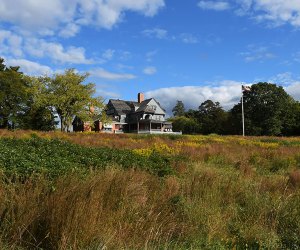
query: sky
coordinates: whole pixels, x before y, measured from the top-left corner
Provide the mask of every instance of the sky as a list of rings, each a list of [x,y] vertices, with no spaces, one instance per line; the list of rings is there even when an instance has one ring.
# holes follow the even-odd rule
[[[66,69],[74,68],[80,73],[89,72],[88,82],[96,83],[96,95],[103,97],[106,101],[111,98],[130,100],[137,100],[137,92],[143,92],[148,98],[155,97],[170,114],[177,100],[182,100],[187,108],[196,108],[207,99],[220,102],[225,109],[229,109],[240,100],[241,92],[241,84],[251,84],[264,81],[280,85],[297,100],[300,100],[300,0],[294,0],[165,0],[53,0],[49,1],[31,0],[1,0],[0,9],[0,57],[4,57],[6,65],[21,66],[21,71],[30,75],[51,75],[62,72]]]

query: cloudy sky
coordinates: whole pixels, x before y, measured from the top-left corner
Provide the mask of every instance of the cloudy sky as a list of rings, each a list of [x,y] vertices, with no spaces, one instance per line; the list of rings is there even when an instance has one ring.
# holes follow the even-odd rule
[[[49,1],[31,0],[1,0],[0,9],[0,57],[5,58],[7,65],[20,65],[23,72],[33,75],[46,74],[50,75],[68,68],[75,68],[80,72],[90,72],[89,81],[97,84],[97,94],[107,99],[112,98],[135,100],[138,92],[145,92],[147,97],[155,97],[170,111],[178,99],[182,100],[188,108],[196,108],[207,99],[218,101],[227,109],[240,99],[240,83],[249,84],[264,81],[276,83],[283,86],[292,95],[300,101],[300,0],[190,0],[186,1],[178,0],[53,0]]]

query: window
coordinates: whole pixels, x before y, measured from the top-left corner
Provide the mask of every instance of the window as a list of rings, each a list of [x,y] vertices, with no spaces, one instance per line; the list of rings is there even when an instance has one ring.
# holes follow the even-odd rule
[[[148,107],[152,110],[156,111],[156,105],[149,105]]]

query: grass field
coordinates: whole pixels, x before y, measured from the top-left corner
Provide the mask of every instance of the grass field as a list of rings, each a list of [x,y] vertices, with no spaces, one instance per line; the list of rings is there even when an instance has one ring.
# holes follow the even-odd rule
[[[0,136],[0,249],[300,249],[300,138],[294,138],[218,136],[160,136],[116,135],[88,133],[45,133],[19,131],[11,132],[2,130]]]

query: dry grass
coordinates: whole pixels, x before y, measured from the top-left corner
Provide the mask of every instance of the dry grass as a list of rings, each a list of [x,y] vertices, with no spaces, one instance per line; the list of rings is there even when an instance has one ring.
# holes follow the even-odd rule
[[[281,235],[279,230],[284,220],[291,219],[299,223],[299,218],[291,218],[294,214],[288,212],[298,208],[294,201],[294,197],[299,199],[300,193],[298,188],[290,187],[288,178],[281,175],[270,177],[253,174],[245,176],[239,169],[230,171],[201,164],[196,164],[192,170],[180,177],[171,176],[161,179],[144,172],[131,170],[124,171],[112,168],[101,172],[96,172],[85,179],[75,175],[58,179],[51,183],[42,180],[29,180],[24,183],[9,183],[2,181],[0,188],[0,213],[1,219],[0,232],[3,242],[12,249],[19,247],[31,249],[40,248],[49,249],[170,249],[236,247],[244,248],[246,244],[274,249],[282,247],[282,239],[285,235]]]
[[[264,249],[300,249],[300,171],[300,156],[299,152],[300,138],[252,138],[204,136],[164,137],[128,135],[42,133],[20,131],[12,132],[0,131],[0,137],[28,138],[34,133],[43,138],[60,138],[86,146],[137,149],[155,149],[162,153],[186,157],[189,167],[179,165],[174,167],[177,172],[176,176],[158,177],[145,172],[131,169],[121,171],[117,166],[101,171],[92,172],[84,178],[77,173],[50,181],[41,177],[24,181],[10,181],[1,173],[0,190],[0,248],[5,249],[115,249]]]
[[[176,213],[169,200],[178,193],[178,183],[171,177],[164,182],[149,174],[132,170],[126,171],[111,169],[102,172],[96,173],[84,180],[79,179],[74,176],[57,180],[50,185],[41,180],[29,181],[25,183],[16,183],[7,185],[2,183],[0,187],[1,196],[0,200],[1,232],[3,240],[10,246],[37,247],[48,249],[81,249],[87,247],[97,249],[106,247],[110,249],[119,249],[123,248],[130,249],[153,248],[150,246],[166,246],[171,242],[182,237],[186,226],[180,214]]]

